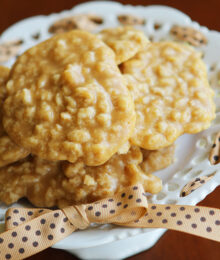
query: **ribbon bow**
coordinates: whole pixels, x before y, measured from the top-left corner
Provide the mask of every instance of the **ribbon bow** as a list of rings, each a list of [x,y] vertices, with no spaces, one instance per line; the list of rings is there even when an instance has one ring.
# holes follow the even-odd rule
[[[166,228],[181,231],[207,238],[220,242],[220,210],[202,207],[170,205],[148,204],[142,185],[129,187],[122,192],[110,198],[104,199],[94,203],[76,206],[71,206],[60,210],[36,209],[10,208],[6,213],[6,232],[0,234],[0,253],[1,259],[23,259],[39,252],[51,246],[69,235],[77,229],[85,229],[92,223],[110,223],[122,226],[132,227],[153,228]]]

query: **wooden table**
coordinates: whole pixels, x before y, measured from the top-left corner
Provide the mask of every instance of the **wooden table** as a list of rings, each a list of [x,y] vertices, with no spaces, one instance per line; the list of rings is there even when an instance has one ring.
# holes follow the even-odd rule
[[[164,260],[176,259],[181,260],[208,260],[215,260],[220,259],[220,244],[216,242],[173,231],[168,231],[152,249],[130,258],[130,260],[140,260],[144,259],[157,260],[157,259]],[[13,23],[30,16],[42,14],[49,14],[53,12],[58,12],[72,7],[77,4],[86,1],[74,0],[16,0],[0,0],[0,32],[1,32]],[[201,24],[206,26],[210,29],[214,29],[220,31],[220,0],[186,0],[182,1],[168,0],[159,1],[155,0],[148,1],[140,0],[131,0],[127,1],[123,0],[122,3],[141,5],[161,4],[171,6],[179,9],[189,15],[192,19],[197,21]],[[77,258],[61,250],[48,249],[28,259],[33,260],[46,260],[51,259],[56,260],[60,259],[71,260],[77,259]],[[202,205],[216,207],[220,208],[220,186],[202,202],[199,204]]]

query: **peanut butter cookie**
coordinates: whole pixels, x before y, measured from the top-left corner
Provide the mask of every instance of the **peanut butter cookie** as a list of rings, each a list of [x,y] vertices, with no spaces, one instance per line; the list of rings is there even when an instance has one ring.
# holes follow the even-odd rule
[[[135,121],[134,104],[125,82],[115,62],[115,56],[112,50],[94,35],[87,32],[74,30],[70,32],[56,35],[48,40],[30,49],[18,58],[12,69],[7,86],[7,98],[4,104],[4,116],[3,121],[6,131],[15,142],[43,159],[52,160],[67,160],[73,163],[80,158],[88,165],[100,165],[107,161],[129,138],[133,132]]]
[[[13,164],[0,169],[0,200],[7,204],[15,202],[20,198],[25,197],[36,206],[41,207],[50,207],[57,206],[62,207],[70,205],[91,202],[110,196],[119,191],[125,187],[138,183],[142,183],[148,192],[156,193],[160,191],[162,187],[161,179],[151,174],[145,175],[138,164],[142,162],[142,154],[139,148],[133,146],[127,154],[121,155],[116,154],[108,161],[103,165],[95,167],[87,166],[81,161],[74,163],[51,162],[34,157],[30,157],[27,159]]]
[[[108,46],[112,48],[116,55],[116,63],[119,64],[131,58],[145,47],[148,45],[149,41],[142,31],[136,29],[128,26],[123,26],[125,27],[121,27],[106,29],[104,30],[99,33],[99,38],[103,40]]]
[[[215,107],[213,99],[214,93],[209,85],[207,77],[206,67],[199,53],[189,46],[172,42],[160,42],[147,45],[145,50],[140,52],[134,57],[122,65],[121,69],[128,83],[128,87],[134,98],[137,117],[135,130],[131,140],[132,143],[148,150],[156,150],[170,145],[181,135],[185,133],[197,133],[209,127],[211,122],[215,117]]]

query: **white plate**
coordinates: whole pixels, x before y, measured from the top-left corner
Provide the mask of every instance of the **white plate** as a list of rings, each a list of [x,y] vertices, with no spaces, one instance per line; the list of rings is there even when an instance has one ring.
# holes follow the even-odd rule
[[[104,22],[99,28],[99,30],[108,27],[118,26],[117,14],[132,14],[142,17],[146,20],[146,24],[138,27],[144,31],[148,37],[153,37],[154,41],[164,40],[165,39],[169,40],[173,38],[169,33],[170,29],[174,24],[185,25],[198,29],[205,34],[208,40],[208,44],[199,49],[204,53],[204,58],[208,71],[211,84],[216,93],[217,116],[211,127],[207,130],[195,135],[182,135],[176,142],[177,146],[176,153],[176,160],[174,164],[166,169],[155,173],[164,181],[163,191],[156,195],[149,197],[149,201],[164,204],[168,203],[194,205],[203,199],[220,184],[220,165],[211,166],[208,160],[208,154],[212,144],[215,133],[220,131],[220,85],[217,84],[217,72],[220,71],[220,33],[209,30],[192,21],[188,16],[175,9],[163,6],[151,6],[147,7],[141,6],[124,6],[115,2],[99,2],[91,2],[79,5],[70,10],[48,16],[38,16],[26,19],[13,25],[1,35],[0,42],[17,39],[23,39],[24,43],[22,46],[21,53],[28,48],[43,40],[51,36],[48,32],[49,26],[58,19],[72,15],[82,13],[93,13],[103,17]],[[152,246],[165,231],[161,229],[147,229],[123,228],[110,225],[93,225],[88,230],[76,232],[62,241],[52,247],[66,250],[84,259],[115,259],[124,258],[148,248]],[[182,198],[179,195],[183,186],[193,178],[211,174],[215,172],[215,176],[206,184],[186,197]],[[0,213],[3,215],[7,208],[3,205],[1,205]],[[37,33],[40,33],[40,38],[36,41],[32,36]],[[157,30],[153,28],[155,23],[161,24],[161,28]],[[14,59],[12,59],[4,65],[10,66],[14,63]],[[22,203],[17,205],[24,206]]]

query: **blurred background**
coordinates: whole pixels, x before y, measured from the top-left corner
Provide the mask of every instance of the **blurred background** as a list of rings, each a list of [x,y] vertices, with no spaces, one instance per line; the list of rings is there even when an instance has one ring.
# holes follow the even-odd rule
[[[220,244],[216,242],[211,241],[185,234],[172,231],[165,232],[165,234],[153,248],[140,254],[129,258],[129,260],[159,260],[177,259],[180,260],[215,260],[220,259]],[[76,5],[88,1],[72,0],[0,0],[0,33],[14,23],[20,20],[31,16],[44,14],[45,15],[55,12],[59,12],[65,9],[69,9]],[[129,0],[127,1],[123,0],[118,2],[125,4],[140,5],[167,5],[178,9],[189,15],[194,20],[211,29],[220,31],[220,0],[165,0],[161,1],[157,0]],[[51,259],[56,260],[60,259],[71,260],[76,260],[77,258],[61,250],[49,249],[35,256],[29,258],[29,260],[46,260]],[[220,186],[199,205],[215,207],[220,208]]]
[[[9,26],[17,21],[27,17],[43,14],[49,14],[55,12],[59,12],[65,9],[69,9],[78,4],[89,1],[71,0],[8,0],[0,0],[0,33]],[[141,5],[167,5],[172,7],[177,8],[182,11],[189,15],[192,19],[198,22],[202,25],[206,26],[210,29],[220,30],[220,0],[155,0],[122,0],[115,2],[120,2],[124,4]]]

